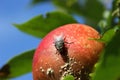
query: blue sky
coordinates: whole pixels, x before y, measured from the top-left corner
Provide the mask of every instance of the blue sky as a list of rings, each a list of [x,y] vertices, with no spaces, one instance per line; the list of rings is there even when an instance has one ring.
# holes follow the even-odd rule
[[[29,4],[31,1],[32,0],[1,0],[0,3],[0,67],[1,67],[10,59],[14,56],[18,54],[27,50],[29,50],[37,47],[40,41],[40,39],[38,39],[29,35],[26,34],[22,32],[15,28],[12,24],[15,23],[22,23],[30,19],[35,16],[36,16],[40,14],[44,14],[49,11],[54,10],[54,6],[51,5],[51,3],[42,3],[38,6],[31,7]],[[26,75],[25,75],[18,78],[12,79],[13,80],[32,80],[32,75],[31,73]]]

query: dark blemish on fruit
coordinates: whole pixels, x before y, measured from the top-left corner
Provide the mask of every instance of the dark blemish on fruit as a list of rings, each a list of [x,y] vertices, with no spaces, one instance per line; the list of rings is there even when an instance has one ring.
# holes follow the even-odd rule
[[[63,76],[69,75],[67,74],[72,75],[74,74],[73,69],[71,64],[75,63],[74,62],[73,60],[75,59],[70,58],[68,63],[66,63],[63,65],[61,67],[59,71],[61,75],[61,79],[65,77]]]
[[[55,79],[54,70],[52,68],[48,68],[46,72],[46,75],[50,78],[54,80]]]
[[[4,65],[0,70],[0,77],[7,77],[10,73],[10,65],[8,64]]]
[[[69,58],[69,62],[64,64],[64,65],[61,66],[59,72],[61,76],[61,80],[63,80],[63,78],[67,75],[73,75],[75,79],[76,80],[89,80],[89,76],[85,76],[88,75],[89,75],[87,71],[89,71],[85,69],[84,66],[83,67],[80,63],[79,61],[79,63],[73,58]],[[79,69],[75,71],[74,71],[73,67],[75,66],[73,65],[81,65],[81,67],[81,69]]]

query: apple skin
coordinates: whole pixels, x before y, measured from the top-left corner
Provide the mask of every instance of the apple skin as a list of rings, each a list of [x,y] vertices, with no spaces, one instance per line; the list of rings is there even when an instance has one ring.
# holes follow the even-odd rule
[[[100,38],[100,36],[98,32],[96,30],[89,26],[83,24],[79,24],[75,23],[77,24],[68,24],[61,26],[47,34],[42,40],[39,45],[35,52],[33,60],[32,71],[34,80],[63,80],[62,78],[68,74],[72,75],[74,76],[76,80],[89,80],[89,74],[92,70],[94,65],[97,61],[99,57],[100,53],[104,47],[104,44],[93,39],[93,38],[98,39]],[[62,39],[64,45],[62,45],[62,47],[64,51],[62,52],[56,49],[55,42],[58,39]],[[64,60],[66,57],[66,61]],[[58,46],[59,48],[59,45]]]

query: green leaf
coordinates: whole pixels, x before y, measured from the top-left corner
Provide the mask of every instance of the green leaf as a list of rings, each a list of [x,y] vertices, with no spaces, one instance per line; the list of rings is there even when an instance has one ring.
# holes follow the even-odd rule
[[[37,4],[41,2],[49,1],[51,0],[32,0],[32,4]]]
[[[32,68],[32,63],[33,55],[35,50],[30,50],[25,52],[24,52],[21,54],[14,57],[5,64],[0,70],[0,78],[12,78],[20,76],[25,74],[31,72]]]
[[[105,42],[106,44],[109,43],[109,40],[110,42],[115,35],[117,30],[119,30],[119,28],[120,27],[116,26],[113,28],[108,30],[104,33],[102,38],[99,40]]]
[[[60,12],[50,12],[52,13],[47,13],[45,16],[41,15],[37,16],[26,22],[22,24],[14,24],[15,27],[24,32],[34,36],[40,38],[44,37],[47,33],[56,28],[62,25],[70,23],[76,23],[77,21],[71,16],[67,14]]]
[[[65,76],[63,80],[75,80],[73,76],[72,75],[69,75]]]
[[[99,62],[97,63],[99,63],[96,68],[93,78],[93,80],[119,80],[120,78],[120,29],[118,30],[117,30],[115,34],[111,40],[109,42],[105,48],[103,52]],[[106,36],[108,34],[109,36],[109,33],[106,33]]]
[[[87,21],[87,23],[91,25],[92,24],[96,26],[96,25],[100,20],[101,18],[102,20],[102,14],[104,10],[104,6],[97,0],[53,0],[53,3],[57,6],[66,11],[70,13],[75,13],[81,16],[81,15],[85,17]]]

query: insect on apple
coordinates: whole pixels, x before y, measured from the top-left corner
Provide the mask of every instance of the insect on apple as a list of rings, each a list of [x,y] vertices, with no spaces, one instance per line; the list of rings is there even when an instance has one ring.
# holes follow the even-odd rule
[[[67,48],[68,49],[66,46],[66,43],[69,43],[65,41],[65,36],[64,38],[63,34],[58,35],[60,36],[55,36],[54,43],[54,45],[57,50],[58,53],[59,51],[59,53],[62,57],[64,61],[68,61],[68,55],[67,57],[68,52]]]
[[[67,50],[67,46],[66,48],[65,44],[66,43],[68,42],[65,42],[65,38],[63,38],[63,35],[58,35],[60,36],[56,36],[54,40],[55,40],[54,43],[54,45],[57,50],[61,55],[65,53],[64,52],[68,51]]]

